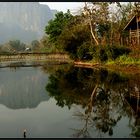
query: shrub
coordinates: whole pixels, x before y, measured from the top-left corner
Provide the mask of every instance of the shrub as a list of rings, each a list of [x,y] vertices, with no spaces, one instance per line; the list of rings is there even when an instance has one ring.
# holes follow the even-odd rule
[[[80,60],[92,60],[93,56],[92,55],[92,47],[90,42],[85,42],[78,48],[77,53],[77,55]]]
[[[113,46],[108,45],[106,46],[101,46],[97,47],[99,48],[95,47],[96,49],[96,53],[95,51],[96,55],[93,55],[97,57],[95,58],[98,58],[99,61],[104,62],[108,60],[114,60],[121,56],[122,55],[127,55],[132,51],[130,49],[123,46],[117,46],[113,45]]]
[[[123,46],[108,46],[107,49],[108,54],[108,58],[113,59],[114,60],[120,56],[125,54],[126,55],[130,53],[131,52],[130,49]]]

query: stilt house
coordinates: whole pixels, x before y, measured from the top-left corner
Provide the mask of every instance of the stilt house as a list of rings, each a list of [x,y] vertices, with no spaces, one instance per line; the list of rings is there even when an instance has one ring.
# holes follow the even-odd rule
[[[123,31],[128,31],[129,33],[129,44],[132,46],[139,46],[140,48],[140,15],[134,15],[128,23],[124,28]]]

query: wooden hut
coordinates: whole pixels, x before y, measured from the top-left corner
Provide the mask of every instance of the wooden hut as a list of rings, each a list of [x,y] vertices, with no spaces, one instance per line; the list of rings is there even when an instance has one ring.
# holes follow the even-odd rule
[[[140,48],[140,16],[136,15],[135,14],[124,28],[123,31],[125,31],[129,32],[129,41],[130,45],[134,47],[135,46],[139,46]]]

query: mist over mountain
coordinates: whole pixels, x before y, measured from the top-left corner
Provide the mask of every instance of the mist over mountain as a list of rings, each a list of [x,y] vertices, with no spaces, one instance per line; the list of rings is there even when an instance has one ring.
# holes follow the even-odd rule
[[[38,2],[0,2],[0,44],[7,42],[10,40],[13,40],[18,39],[26,43],[33,41],[31,40],[39,39],[43,36],[45,27],[50,19],[54,18],[54,14],[58,11],[52,10],[46,5],[39,4]]]

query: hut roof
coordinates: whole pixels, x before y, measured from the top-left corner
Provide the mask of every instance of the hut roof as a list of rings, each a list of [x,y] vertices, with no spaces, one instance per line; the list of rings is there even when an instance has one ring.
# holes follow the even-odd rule
[[[123,30],[127,30],[131,29],[132,30],[136,30],[137,29],[137,25],[136,16],[135,14],[130,20],[126,26],[125,26]],[[138,16],[138,25],[140,29],[140,16]]]

